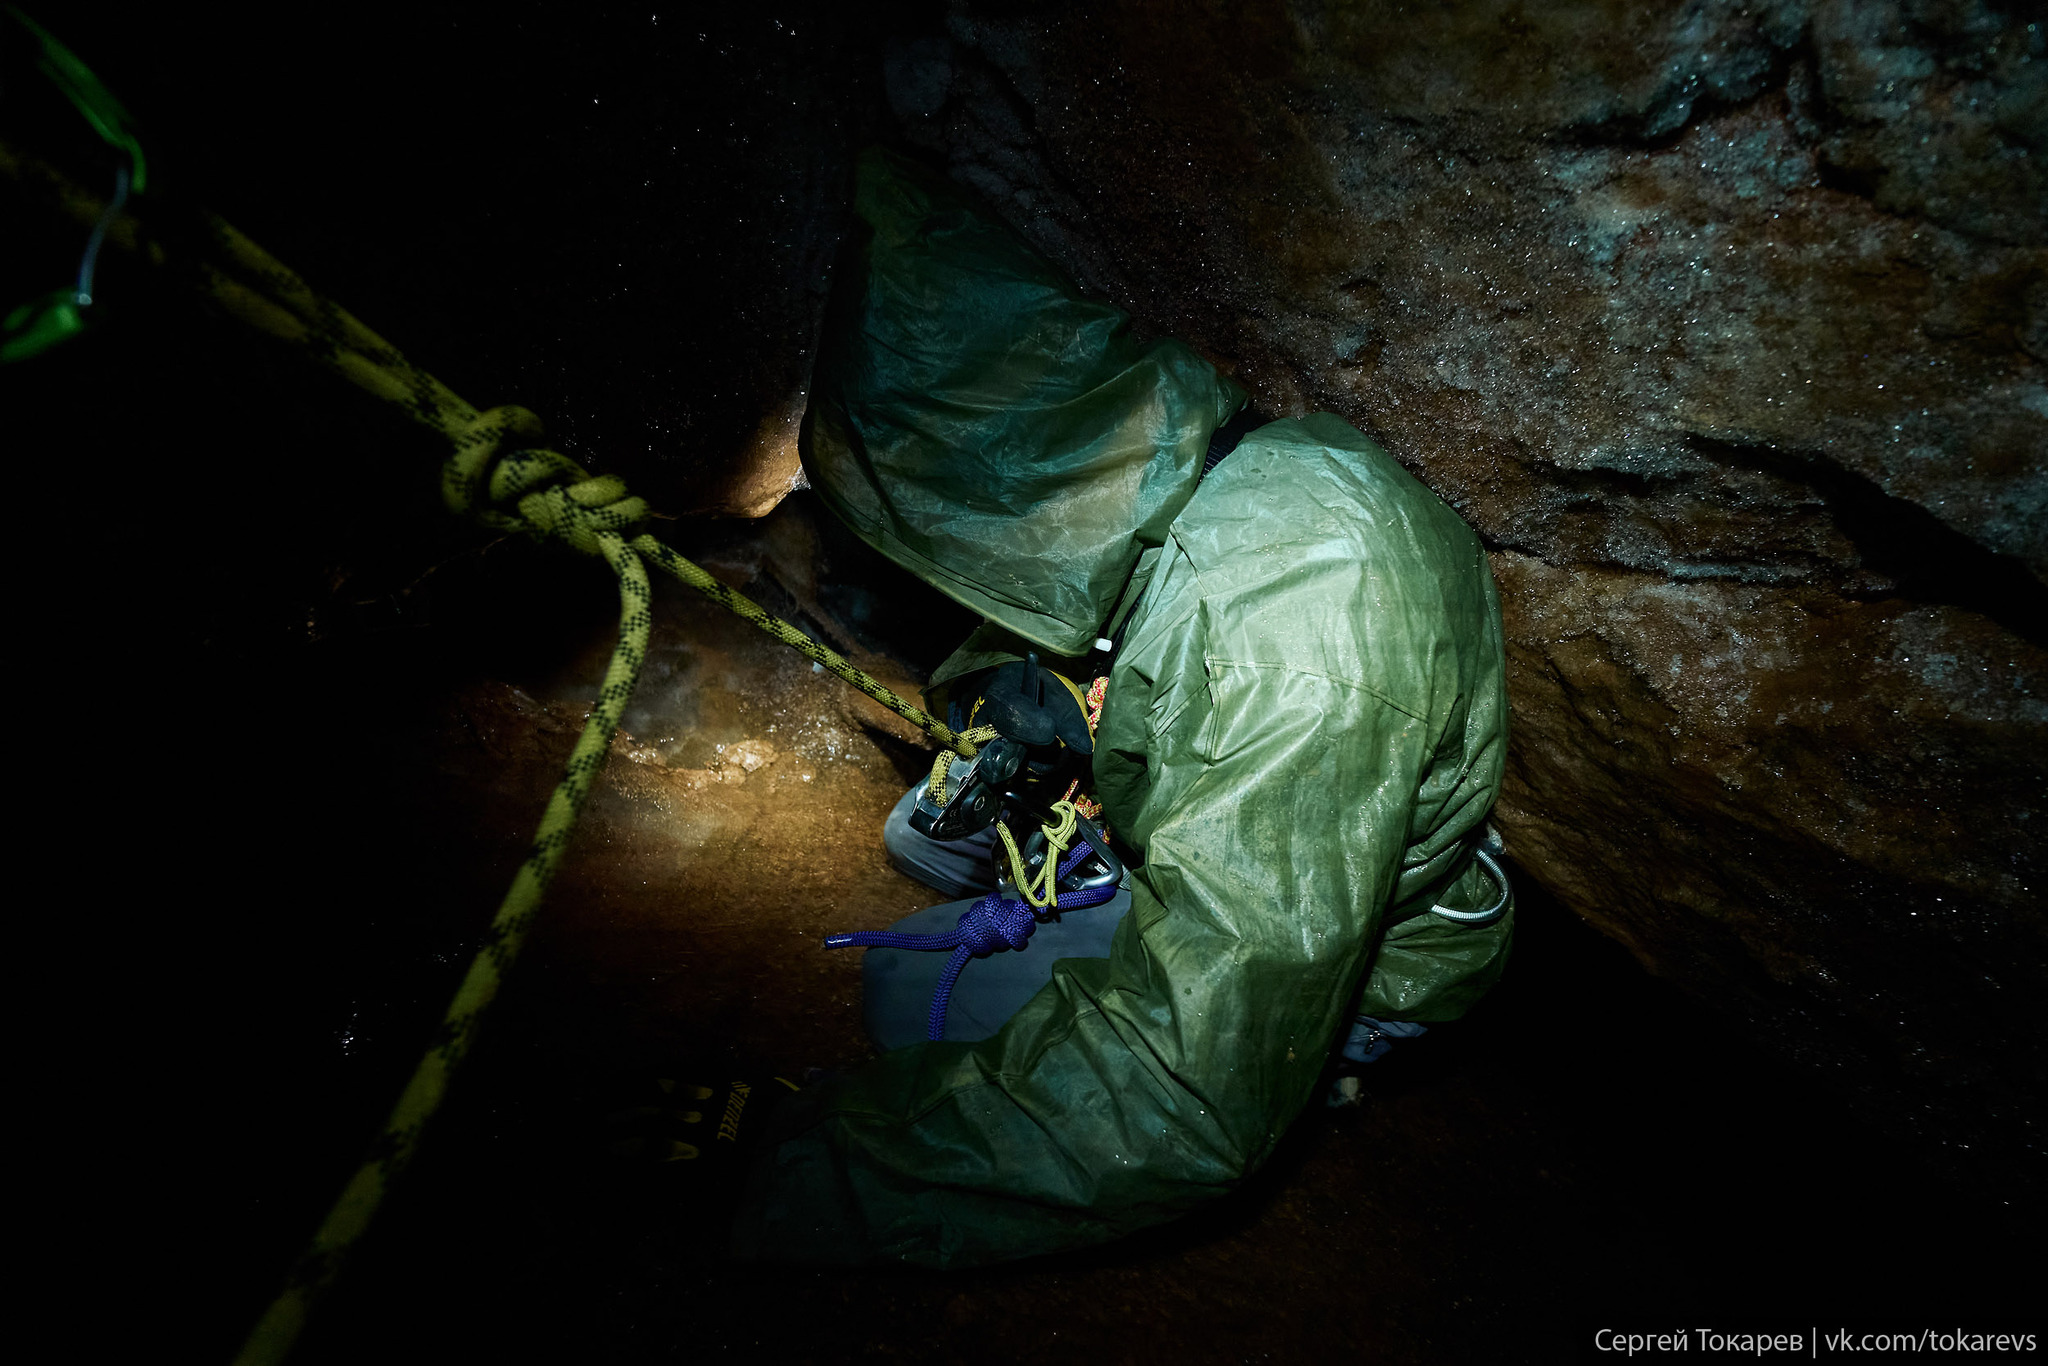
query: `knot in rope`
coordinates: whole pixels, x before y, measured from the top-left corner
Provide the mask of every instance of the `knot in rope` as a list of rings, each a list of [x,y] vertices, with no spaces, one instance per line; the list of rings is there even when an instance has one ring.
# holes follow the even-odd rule
[[[454,449],[443,467],[443,497],[452,511],[501,529],[522,531],[539,539],[557,539],[588,555],[602,554],[601,535],[622,535],[648,516],[648,505],[614,476],[594,476],[564,455],[541,444],[545,433],[539,418],[524,407],[506,406],[483,411],[454,438]]]
[[[1037,919],[1029,906],[1021,901],[1003,899],[997,893],[990,893],[960,916],[956,931],[960,944],[978,958],[1007,948],[1017,950],[1023,949],[1037,927]]]

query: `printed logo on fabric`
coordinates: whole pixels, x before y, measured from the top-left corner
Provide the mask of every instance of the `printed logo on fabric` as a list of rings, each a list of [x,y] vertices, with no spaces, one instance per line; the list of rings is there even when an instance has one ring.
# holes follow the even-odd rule
[[[751,1087],[744,1082],[734,1082],[731,1088],[727,1104],[717,1135],[720,1140],[736,1142],[740,1119],[751,1093]]]

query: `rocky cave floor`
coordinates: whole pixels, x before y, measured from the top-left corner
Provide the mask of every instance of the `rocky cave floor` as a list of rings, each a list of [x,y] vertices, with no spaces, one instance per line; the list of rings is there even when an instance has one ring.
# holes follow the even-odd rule
[[[1917,1322],[1937,1313],[2009,1314],[2024,1299],[2009,1242],[2022,1215],[1956,1192],[1897,1150],[1524,883],[1520,937],[1509,978],[1467,1022],[1387,1071],[1358,1110],[1309,1113],[1252,1188],[1193,1219],[1108,1250],[967,1274],[719,1268],[689,1192],[608,1165],[594,1150],[602,1097],[615,1081],[744,1067],[844,1067],[862,1059],[856,956],[819,947],[827,930],[877,926],[940,898],[890,869],[876,837],[885,810],[927,762],[904,725],[710,603],[662,590],[650,663],[534,940],[422,1159],[308,1339],[301,1361],[435,1360],[661,1361],[715,1355],[785,1359],[1238,1361],[1358,1354],[1380,1362],[1546,1360],[1579,1351],[1600,1323],[1723,1326]],[[192,1220],[212,1237],[168,1270],[168,1338],[226,1354],[308,1232],[417,1052],[512,869],[581,720],[611,643],[605,582],[544,549],[505,541],[443,568],[442,598],[477,626],[347,634],[310,646],[275,690],[281,715],[249,730],[248,763],[279,778],[222,797],[245,847],[268,851],[289,894],[264,930],[224,921],[181,978],[179,1117],[202,1116],[234,1142],[204,1147],[151,1222]],[[963,626],[959,611],[830,530],[802,494],[762,522],[672,525],[684,551],[902,686]],[[264,882],[260,857],[235,877]]]

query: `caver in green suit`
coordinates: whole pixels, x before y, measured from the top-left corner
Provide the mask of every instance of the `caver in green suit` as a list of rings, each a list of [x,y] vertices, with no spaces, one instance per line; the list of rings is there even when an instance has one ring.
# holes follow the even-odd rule
[[[1329,414],[1264,425],[1203,477],[1209,436],[1243,404],[1243,393],[1179,343],[1139,339],[1121,312],[1091,300],[943,178],[883,151],[863,157],[856,204],[862,233],[842,256],[804,434],[810,483],[866,541],[990,620],[935,676],[935,688],[1023,651],[1083,657],[1100,634],[1119,637],[1092,766],[1106,822],[1141,858],[1109,958],[1061,960],[1049,985],[985,1042],[913,1044],[785,1101],[751,1176],[734,1240],[743,1257],[959,1266],[1044,1253],[1121,1236],[1224,1193],[1261,1164],[1313,1092],[1334,1043],[1356,1014],[1424,1024],[1455,1019],[1500,975],[1512,918],[1463,924],[1431,909],[1486,907],[1497,891],[1472,856],[1502,773],[1507,718],[1499,605],[1480,543],[1462,521],[1367,438]]]

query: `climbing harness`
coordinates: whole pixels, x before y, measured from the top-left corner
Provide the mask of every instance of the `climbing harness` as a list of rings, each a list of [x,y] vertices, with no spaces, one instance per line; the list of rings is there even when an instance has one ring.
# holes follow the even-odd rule
[[[1104,903],[1115,896],[1125,873],[1104,832],[1089,819],[1101,809],[1079,794],[1080,776],[1068,779],[1064,796],[1046,809],[1034,789],[1058,790],[1078,759],[1091,754],[1107,680],[1096,678],[1085,694],[1062,676],[1042,668],[1034,652],[992,670],[968,710],[968,721],[987,721],[963,732],[981,748],[949,792],[951,755],[940,753],[908,819],[912,829],[933,839],[956,840],[994,826],[1001,848],[990,850],[997,866],[997,889],[961,914],[954,930],[940,935],[866,931],[827,936],[826,948],[859,947],[952,952],[935,989],[927,1024],[927,1039],[942,1042],[952,993],[969,959],[1024,947],[1043,919]],[[1012,819],[1038,826],[1021,847],[1011,829]]]
[[[619,583],[619,633],[599,693],[519,868],[427,1049],[378,1135],[236,1358],[236,1366],[274,1366],[290,1353],[310,1311],[368,1228],[391,1183],[407,1167],[537,916],[645,661],[651,630],[650,564],[757,627],[922,730],[950,752],[972,760],[978,746],[639,528],[651,510],[616,477],[592,475],[566,456],[545,446],[541,419],[526,409],[508,406],[479,411],[227,223],[209,215],[203,222],[203,251],[181,257],[126,210],[125,196],[143,186],[143,161],[122,113],[83,64],[44,35],[45,68],[107,139],[127,152],[133,176],[104,201],[55,168],[0,141],[0,175],[16,181],[92,231],[76,294],[85,295],[101,243],[110,243],[150,264],[184,269],[225,312],[286,343],[445,438],[452,447],[440,477],[448,509],[497,529],[522,533],[604,559]],[[24,16],[8,13],[40,35]]]
[[[997,818],[1003,792],[1013,785],[1055,790],[1066,781],[1065,800],[1075,797],[1080,783],[1077,769],[1093,752],[1093,731],[1101,706],[1060,674],[1041,666],[1034,651],[988,672],[964,714],[965,733],[982,748],[949,794],[950,759],[942,754],[935,760],[929,782],[919,794],[908,820],[912,830],[937,840],[958,840],[987,828]],[[959,720],[963,709],[956,701],[954,715]]]

